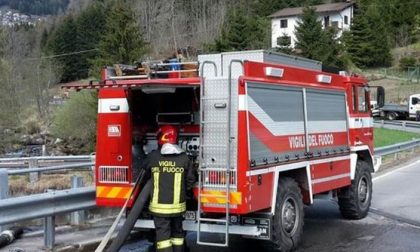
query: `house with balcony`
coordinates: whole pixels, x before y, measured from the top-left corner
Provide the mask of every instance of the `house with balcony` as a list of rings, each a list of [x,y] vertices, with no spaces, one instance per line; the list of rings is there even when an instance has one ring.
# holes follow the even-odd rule
[[[353,12],[355,3],[352,1],[324,4],[314,6],[318,19],[321,23],[323,28],[329,27],[333,27],[337,29],[337,37],[341,36],[343,31],[349,30],[353,17]],[[299,7],[295,8],[284,8],[270,15],[271,21],[271,27],[272,35],[271,44],[273,48],[278,47],[278,38],[285,36],[289,39],[291,47],[294,48],[296,43],[295,31],[303,11],[304,7]]]

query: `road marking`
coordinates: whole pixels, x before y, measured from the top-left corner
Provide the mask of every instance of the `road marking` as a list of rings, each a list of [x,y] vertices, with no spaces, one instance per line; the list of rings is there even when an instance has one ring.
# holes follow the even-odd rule
[[[420,160],[416,160],[418,161],[412,163],[395,169],[391,171],[381,175],[373,178],[372,181],[376,181],[377,180],[385,177],[394,173],[398,171],[400,171],[407,168],[417,164],[420,164]]]

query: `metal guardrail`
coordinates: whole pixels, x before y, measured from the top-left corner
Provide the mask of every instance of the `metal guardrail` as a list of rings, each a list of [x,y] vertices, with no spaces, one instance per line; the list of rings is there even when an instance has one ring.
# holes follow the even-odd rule
[[[81,168],[93,166],[95,161],[95,155],[81,155],[79,156],[38,156],[34,157],[12,158],[0,158],[0,168],[6,169],[9,168],[7,172],[11,175],[18,175],[26,173],[30,173],[30,182],[32,183],[37,181],[39,176],[38,175],[39,172],[51,171],[65,169]],[[60,164],[64,162],[66,164]]]
[[[0,209],[0,225],[10,224],[15,222],[47,217],[80,210],[86,210],[96,206],[95,199],[95,187],[83,187],[81,188],[77,188],[65,190],[55,191],[45,193],[6,199],[1,200]]]
[[[91,162],[89,163],[69,164],[65,165],[53,166],[38,168],[17,169],[7,170],[7,173],[10,175],[16,175],[35,172],[44,172],[49,171],[62,170],[76,168],[87,168],[91,169],[91,167],[95,164]]]
[[[12,175],[53,170],[67,169],[71,168],[92,166],[95,163],[82,163],[40,168],[5,170],[0,170],[0,225],[3,225],[31,219],[44,218],[45,227],[44,242],[46,247],[51,249],[54,245],[55,235],[54,227],[55,221],[55,215],[81,210],[87,210],[95,207],[95,187],[85,187],[59,191],[55,191],[41,194],[5,199],[2,190],[2,185],[7,184],[7,179],[8,175]],[[396,144],[379,148],[375,148],[375,153],[378,157],[403,151],[417,147],[420,147],[420,139]],[[71,158],[78,159],[75,156]]]
[[[396,153],[399,152],[404,151],[418,147],[420,147],[420,139],[415,139],[415,140],[399,143],[383,147],[377,148],[375,148],[375,155],[382,156],[383,156]]]
[[[404,121],[394,121],[384,120],[380,120],[378,121],[374,121],[374,126],[380,128],[384,128],[398,130],[416,133],[420,133],[420,123],[416,122]]]
[[[72,222],[79,224],[83,218],[84,214],[75,212],[81,210],[87,210],[96,206],[95,201],[95,187],[83,187],[77,188],[83,185],[82,177],[72,176],[72,185],[73,189],[56,191],[13,198],[8,198],[8,175],[15,175],[30,174],[30,182],[34,182],[31,175],[36,174],[36,178],[40,172],[81,168],[87,168],[91,169],[94,164],[92,161],[87,163],[81,163],[60,165],[56,166],[28,168],[24,169],[0,169],[0,232],[2,228],[1,225],[33,219],[44,218],[44,244],[46,248],[53,249],[55,241],[55,216],[59,214],[72,212]]]
[[[43,156],[31,157],[11,158],[0,158],[0,163],[3,162],[28,162],[32,160],[43,161],[53,161],[74,162],[76,161],[81,162],[86,162],[90,161],[95,158],[95,155],[80,155],[76,156]]]

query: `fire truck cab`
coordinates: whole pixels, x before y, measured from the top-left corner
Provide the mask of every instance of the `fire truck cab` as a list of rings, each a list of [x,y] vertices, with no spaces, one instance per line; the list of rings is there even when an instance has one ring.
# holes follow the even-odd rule
[[[97,130],[96,171],[97,205],[121,207],[130,196],[134,181],[148,152],[157,148],[155,132],[160,124],[175,124],[180,130],[179,144],[196,163],[198,181],[184,223],[184,230],[197,231],[197,244],[228,246],[230,234],[263,240],[275,249],[286,251],[295,249],[301,238],[303,223],[303,204],[311,205],[315,197],[332,192],[337,201],[343,217],[350,219],[359,219],[365,217],[369,210],[372,193],[371,174],[379,168],[380,161],[373,156],[373,122],[370,109],[370,90],[365,78],[325,72],[320,62],[283,54],[259,50],[200,55],[197,63],[170,63],[166,69],[156,65],[143,75],[116,76],[114,69],[104,68],[101,82],[84,87],[99,90]],[[153,228],[153,221],[141,218],[136,226],[142,228]],[[222,241],[209,240],[205,233],[222,233]],[[378,87],[376,101],[383,103],[384,91]]]

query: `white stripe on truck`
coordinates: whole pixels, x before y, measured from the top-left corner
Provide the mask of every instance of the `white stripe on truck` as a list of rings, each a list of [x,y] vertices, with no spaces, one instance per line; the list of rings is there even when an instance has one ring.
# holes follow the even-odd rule
[[[247,109],[246,99],[246,95],[239,95],[238,98],[238,111],[246,111]]]
[[[349,128],[353,129],[362,128],[372,128],[373,126],[373,118],[369,117],[350,117],[349,120]]]
[[[126,98],[102,98],[104,99],[99,99],[98,104],[98,113],[128,113],[129,109],[128,102]]]
[[[286,121],[280,122],[274,121],[249,95],[247,98],[248,108],[251,113],[275,136],[282,136],[304,134],[304,121],[290,122]],[[324,120],[320,121],[314,121],[310,120],[312,121],[308,121],[308,130],[310,134],[324,132],[334,133],[335,132],[347,132],[347,124],[346,120],[340,120],[328,121]]]
[[[281,172],[302,168],[311,165],[341,161],[350,159],[350,155],[344,155],[346,156],[341,156],[337,157],[320,159],[316,160],[306,161],[287,164],[265,168],[257,169],[249,171],[246,172],[246,176],[253,176],[270,173],[275,172]]]

